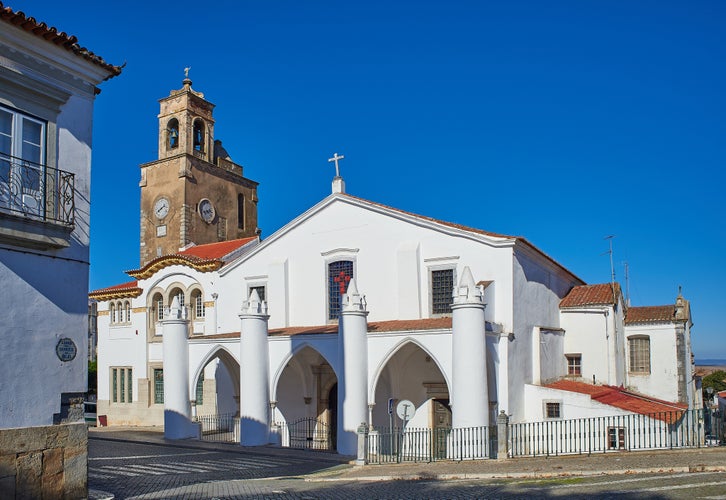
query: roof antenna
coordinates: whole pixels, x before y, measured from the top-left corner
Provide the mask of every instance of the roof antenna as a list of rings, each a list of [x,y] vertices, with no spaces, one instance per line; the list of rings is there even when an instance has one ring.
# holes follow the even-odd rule
[[[630,302],[629,285],[629,269],[628,262],[624,260],[624,272],[625,276],[626,294],[626,307],[630,307],[631,306]]]
[[[615,284],[615,273],[613,261],[613,246],[612,241],[615,236],[616,235],[609,235],[604,238],[604,239],[609,240],[609,250],[601,255],[604,255],[605,253],[609,254],[610,259],[611,275],[611,283]]]

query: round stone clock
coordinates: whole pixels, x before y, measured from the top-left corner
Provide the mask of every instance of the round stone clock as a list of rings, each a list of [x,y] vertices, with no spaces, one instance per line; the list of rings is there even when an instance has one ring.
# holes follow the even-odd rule
[[[214,220],[216,215],[216,211],[213,205],[209,199],[203,198],[199,203],[198,211],[201,217],[206,223],[210,224]]]
[[[170,205],[169,200],[162,197],[156,201],[153,208],[155,217],[160,220],[166,217],[169,211]]]

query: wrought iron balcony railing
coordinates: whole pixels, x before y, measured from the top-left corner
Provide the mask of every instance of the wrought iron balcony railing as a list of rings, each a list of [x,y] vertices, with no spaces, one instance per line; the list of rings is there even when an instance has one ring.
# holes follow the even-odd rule
[[[52,222],[69,226],[74,225],[75,209],[75,197],[74,174],[19,158],[0,153],[0,211],[29,219]]]

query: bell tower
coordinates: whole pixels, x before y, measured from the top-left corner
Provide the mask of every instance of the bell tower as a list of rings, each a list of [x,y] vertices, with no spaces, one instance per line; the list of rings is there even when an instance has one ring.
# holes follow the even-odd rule
[[[158,146],[158,159],[141,165],[141,181],[140,262],[142,266],[157,257],[174,253],[191,244],[204,244],[258,235],[257,218],[257,182],[244,178],[242,166],[233,162],[219,140],[214,140],[213,104],[205,99],[203,94],[192,89],[192,82],[186,73],[182,89],[172,91],[168,97],[160,99]]]

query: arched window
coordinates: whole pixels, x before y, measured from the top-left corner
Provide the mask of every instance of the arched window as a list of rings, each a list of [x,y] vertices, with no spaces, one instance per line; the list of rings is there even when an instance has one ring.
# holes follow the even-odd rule
[[[116,310],[115,305],[114,303],[110,303],[109,309],[110,323],[113,324],[116,322]]]
[[[333,320],[338,319],[341,308],[341,297],[347,290],[348,284],[353,275],[353,261],[347,260],[341,260],[328,263],[328,319]]]
[[[199,119],[196,119],[193,124],[193,149],[200,152],[204,152],[205,130],[205,126],[203,120]]]
[[[179,123],[177,119],[173,118],[168,122],[167,127],[167,148],[172,149],[177,148],[179,143]]]
[[[244,195],[240,193],[238,196],[238,206],[237,208],[238,226],[239,229],[244,229],[245,224],[244,223]]]
[[[127,301],[125,303],[125,322],[130,323],[131,321],[131,310],[130,303],[131,302]]]
[[[163,311],[164,302],[161,293],[154,294],[152,301],[152,314],[153,322],[157,322],[164,319],[164,309]]]
[[[194,290],[191,295],[191,306],[193,310],[193,315],[194,319],[203,319],[205,316],[205,309],[204,302],[202,294],[200,290]]]

